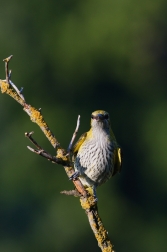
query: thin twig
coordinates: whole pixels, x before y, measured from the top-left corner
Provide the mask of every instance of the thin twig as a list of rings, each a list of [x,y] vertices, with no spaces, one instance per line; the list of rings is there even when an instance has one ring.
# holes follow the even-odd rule
[[[77,135],[79,129],[80,123],[80,115],[78,115],[77,123],[76,128],[74,132],[71,140],[67,150],[67,154],[69,154],[70,153],[72,149],[73,143]]]
[[[55,156],[53,156],[42,148],[32,137],[33,132],[28,133],[27,131],[25,134],[25,135],[36,147],[38,149],[31,148],[33,147],[27,146],[27,147],[30,151],[45,158],[53,163],[60,164],[64,166],[65,165],[67,165],[67,160],[63,160],[62,158],[58,158]]]
[[[3,60],[5,63],[5,69],[6,77],[6,81],[9,85],[9,78],[10,78],[8,64],[9,62],[13,56],[14,55],[12,55],[8,57]]]
[[[32,137],[32,134],[34,134],[33,130],[32,132],[27,133],[29,132],[25,132],[25,136],[38,148],[36,149],[42,150],[42,147],[40,146],[39,145]]]
[[[11,75],[12,71],[10,70],[9,69],[9,63],[11,59],[13,56],[12,54],[11,56],[8,56],[10,57],[4,59],[3,61],[5,62],[5,69],[6,79],[6,83],[11,85],[16,92],[25,103],[25,99],[22,93],[23,88],[21,88],[21,91],[19,91],[15,84],[11,81]]]
[[[59,192],[62,194],[64,194],[70,196],[79,197],[83,196],[76,190],[72,190],[68,191],[64,190],[64,191]]]
[[[20,90],[19,90],[14,83],[10,80],[9,79],[9,83],[17,93],[24,102],[26,102],[24,97],[23,94],[23,88],[22,86]]]
[[[58,163],[57,164],[61,163],[63,166],[63,164],[62,160],[58,160],[56,157],[52,156],[44,150],[41,150],[37,149],[37,150],[32,148],[29,146],[27,146],[27,147],[30,151],[39,155],[43,157],[48,159],[50,161],[54,163]]]

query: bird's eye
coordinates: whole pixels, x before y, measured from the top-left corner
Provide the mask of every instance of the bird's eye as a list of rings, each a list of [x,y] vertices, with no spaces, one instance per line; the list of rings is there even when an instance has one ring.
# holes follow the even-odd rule
[[[105,114],[104,118],[107,119],[109,118],[108,114]]]
[[[91,117],[93,120],[95,118],[92,114]]]

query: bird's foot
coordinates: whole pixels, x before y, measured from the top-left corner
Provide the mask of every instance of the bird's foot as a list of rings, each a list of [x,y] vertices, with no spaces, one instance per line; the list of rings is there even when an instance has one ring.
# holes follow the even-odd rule
[[[69,180],[75,180],[79,177],[80,173],[77,171],[73,173],[69,178]]]

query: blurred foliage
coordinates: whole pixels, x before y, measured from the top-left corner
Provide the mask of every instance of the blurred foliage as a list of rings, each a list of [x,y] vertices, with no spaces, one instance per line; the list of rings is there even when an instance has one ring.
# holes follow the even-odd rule
[[[112,126],[118,141],[123,148],[124,162],[122,173],[98,189],[99,207],[100,214],[108,231],[116,251],[153,251],[167,251],[166,237],[167,233],[166,225],[167,221],[167,184],[166,180],[167,172],[166,166],[167,132],[167,31],[166,0],[142,1],[123,0],[113,1],[106,0],[72,1],[63,0],[33,1],[13,1],[9,0],[1,2],[0,31],[0,60],[10,55],[15,55],[10,64],[13,71],[12,80],[19,87],[24,87],[24,94],[28,103],[36,107],[42,107],[43,114],[51,129],[56,135],[62,146],[67,147],[76,124],[77,115],[81,114],[81,121],[80,134],[89,129],[90,112],[99,109],[103,109],[109,111],[112,121]],[[81,209],[77,198],[62,196],[59,192],[74,187],[68,180],[62,167],[56,166],[28,151],[26,145],[31,144],[24,137],[24,132],[35,130],[35,140],[54,155],[54,151],[38,127],[30,121],[19,105],[5,95],[1,95],[0,116],[1,120],[0,129],[0,155],[1,159],[0,174],[0,251],[7,252],[26,252],[30,251],[43,252],[99,251],[85,214]],[[0,78],[5,78],[3,61],[1,63]]]

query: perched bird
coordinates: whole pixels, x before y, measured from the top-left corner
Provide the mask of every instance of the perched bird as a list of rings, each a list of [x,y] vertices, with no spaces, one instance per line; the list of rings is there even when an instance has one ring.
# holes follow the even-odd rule
[[[109,114],[105,111],[101,110],[96,110],[98,111],[93,112],[91,116],[91,126],[90,130],[82,135],[74,146],[73,149],[73,156],[75,172],[71,179],[79,178],[83,185],[87,188],[91,187],[93,189],[93,193],[96,198],[96,187],[104,183],[111,177],[121,170],[121,150],[111,129],[110,124]]]

